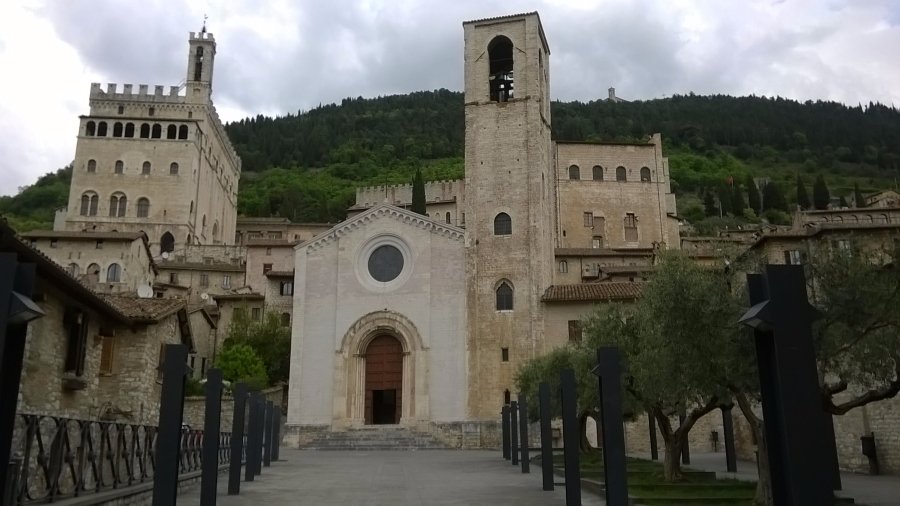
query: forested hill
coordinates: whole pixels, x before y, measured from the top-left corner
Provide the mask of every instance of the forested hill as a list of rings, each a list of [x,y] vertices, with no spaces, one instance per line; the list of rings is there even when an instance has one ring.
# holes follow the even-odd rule
[[[722,203],[725,181],[747,181],[749,177],[772,179],[784,194],[786,210],[796,202],[797,177],[807,186],[822,175],[833,197],[848,197],[856,185],[864,192],[895,186],[900,164],[900,110],[878,104],[848,106],[832,102],[799,102],[777,98],[686,95],[645,101],[614,103],[605,101],[552,103],[553,138],[564,140],[639,140],[657,131],[663,134],[664,154],[669,156],[673,185],[678,197],[679,213],[695,221],[718,213],[708,202],[742,220],[741,206],[735,203],[735,211]],[[356,98],[276,118],[259,116],[228,124],[226,128],[244,163],[239,198],[240,213],[247,215],[288,217],[297,221],[340,221],[353,200],[356,186],[410,182],[415,169],[421,168],[426,180],[463,177],[464,101],[462,93],[439,90],[368,99]],[[0,197],[0,212],[22,230],[50,226],[54,209],[66,205],[69,169],[46,175],[15,197]],[[748,199],[744,182],[742,200]]]

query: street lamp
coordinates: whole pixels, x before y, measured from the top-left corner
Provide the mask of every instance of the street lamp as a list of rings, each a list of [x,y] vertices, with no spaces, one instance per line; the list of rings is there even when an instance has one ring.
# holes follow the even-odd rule
[[[31,298],[14,291],[11,294],[7,320],[7,324],[24,324],[36,319],[45,315],[45,313]]]
[[[773,328],[771,320],[772,320],[769,307],[769,300],[766,300],[751,307],[738,321],[739,324],[743,325],[755,330],[763,332],[770,332]]]

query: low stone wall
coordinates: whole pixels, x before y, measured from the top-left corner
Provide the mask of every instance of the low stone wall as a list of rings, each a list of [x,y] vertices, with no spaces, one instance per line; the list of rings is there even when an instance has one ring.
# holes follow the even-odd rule
[[[191,428],[201,430],[204,428],[205,415],[205,400],[204,396],[187,396],[184,403],[183,422],[191,426]],[[232,427],[234,408],[234,400],[230,393],[223,395],[222,402],[222,406],[220,430],[226,432],[230,432]],[[285,397],[284,390],[288,387],[274,386],[261,391],[267,401],[272,401],[274,405],[282,407],[282,413],[286,413],[286,407],[283,403]]]

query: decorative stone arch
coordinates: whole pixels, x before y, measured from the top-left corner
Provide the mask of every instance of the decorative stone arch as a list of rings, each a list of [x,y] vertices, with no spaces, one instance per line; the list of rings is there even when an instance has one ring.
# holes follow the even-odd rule
[[[417,420],[428,419],[427,378],[427,367],[425,363],[425,347],[420,333],[414,323],[402,314],[389,310],[380,310],[362,316],[349,327],[342,339],[337,354],[334,382],[335,386],[334,409],[335,422],[356,426],[365,425],[366,370],[366,350],[370,343],[378,337],[386,335],[396,338],[402,347],[403,358],[400,425],[413,425]]]

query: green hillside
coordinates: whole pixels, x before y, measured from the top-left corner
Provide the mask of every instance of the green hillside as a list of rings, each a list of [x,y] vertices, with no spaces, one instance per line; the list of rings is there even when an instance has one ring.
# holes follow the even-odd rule
[[[781,194],[766,200],[788,211],[796,202],[798,175],[811,196],[815,178],[822,174],[832,197],[849,197],[857,185],[863,193],[894,186],[900,169],[900,110],[879,104],[851,107],[832,102],[799,102],[778,98],[687,95],[639,102],[553,102],[552,107],[553,137],[562,140],[639,140],[654,132],[662,133],[681,214],[696,222],[709,215],[733,214],[753,220],[753,215],[742,210],[752,202],[747,192],[749,177],[768,178],[776,184],[768,190]],[[463,174],[464,114],[462,93],[439,90],[368,99],[351,99],[276,118],[257,115],[225,126],[244,163],[239,198],[240,212],[245,215],[284,216],[297,221],[340,221],[358,186],[409,182],[416,168],[421,166],[425,180],[461,178]],[[0,213],[9,216],[22,230],[51,224],[53,208],[66,204],[70,168],[46,175],[15,197],[0,197]],[[784,214],[767,216],[775,221],[784,220]]]

